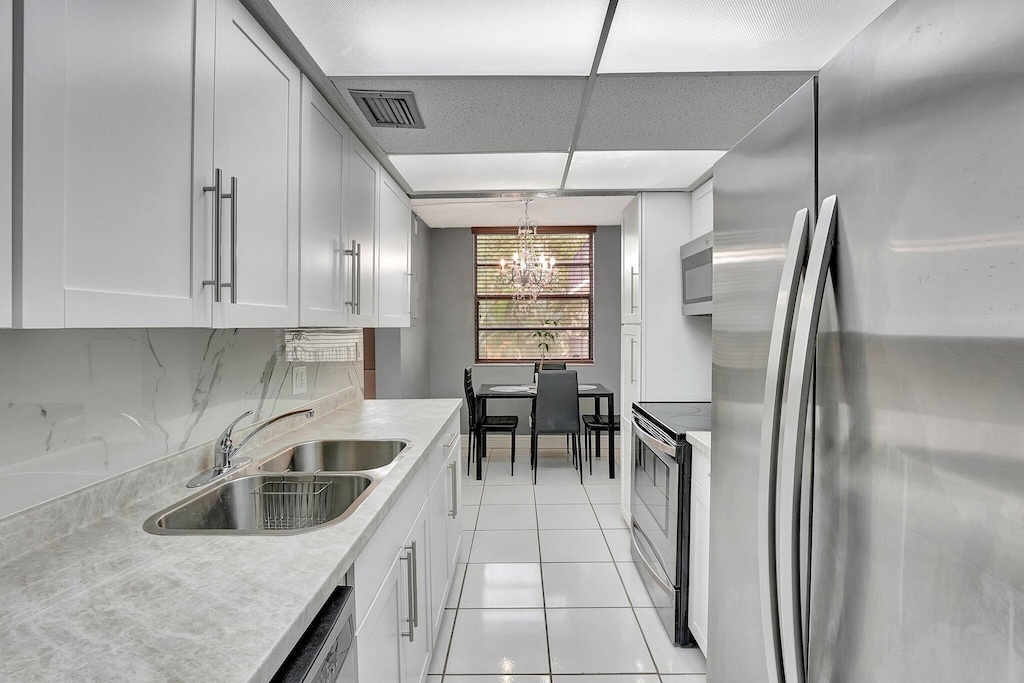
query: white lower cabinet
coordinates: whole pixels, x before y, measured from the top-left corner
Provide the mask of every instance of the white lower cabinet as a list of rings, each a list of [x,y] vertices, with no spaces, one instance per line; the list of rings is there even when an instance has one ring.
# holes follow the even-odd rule
[[[406,612],[401,586],[405,565],[400,554],[395,557],[386,574],[380,589],[370,607],[357,634],[357,664],[360,682],[391,682],[398,683],[407,680],[407,669],[405,653],[405,638],[402,634],[405,626]]]
[[[444,429],[442,442],[426,454],[427,461],[393,507],[357,559],[355,565],[357,667],[361,683],[421,683],[425,681],[440,621],[455,572],[455,566],[461,535],[458,464],[459,460],[459,424],[456,416]]]
[[[437,634],[444,611],[455,570],[461,539],[461,478],[459,474],[459,433],[446,435],[446,466],[436,477],[429,494],[430,515],[431,617],[433,632]]]
[[[707,654],[707,641],[709,600],[708,595],[710,564],[710,457],[694,448],[692,458],[690,536],[689,581],[688,599],[689,613],[689,628],[702,651]]]

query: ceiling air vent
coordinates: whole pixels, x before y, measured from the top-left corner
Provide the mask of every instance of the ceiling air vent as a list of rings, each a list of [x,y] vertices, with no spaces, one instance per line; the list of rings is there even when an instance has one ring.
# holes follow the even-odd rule
[[[423,129],[424,125],[412,92],[404,91],[354,90],[348,91],[372,127],[414,128]]]

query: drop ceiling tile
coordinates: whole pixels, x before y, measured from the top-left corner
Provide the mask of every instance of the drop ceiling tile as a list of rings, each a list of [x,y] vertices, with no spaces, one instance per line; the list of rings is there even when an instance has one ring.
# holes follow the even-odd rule
[[[638,151],[577,151],[573,157],[566,183],[566,189],[592,190],[611,189],[686,189],[706,173],[725,152],[709,150],[642,150]]]
[[[599,69],[603,73],[817,70],[891,4],[893,0],[743,0],[725,2],[718,0],[635,0],[618,4]]]
[[[503,153],[499,154],[458,154],[388,155],[391,161],[415,192],[497,191],[502,190],[548,190],[558,188],[567,158],[567,153]]]
[[[621,149],[634,150],[696,150],[729,149],[812,76],[808,73],[777,73],[773,74],[694,74],[602,75],[597,78],[578,142],[578,149],[597,150]]]
[[[484,2],[477,0],[422,0],[345,2],[341,0],[272,0],[272,4],[328,76],[482,75],[587,75],[591,68],[607,6],[607,0],[520,0],[514,3]]]
[[[463,77],[465,78],[332,79],[345,100],[360,119],[366,121],[349,93],[349,89],[412,91],[425,124],[421,129],[368,128],[386,152],[394,154],[501,152],[565,151],[570,146],[586,79],[581,77]]]
[[[515,226],[523,212],[521,199],[500,197],[490,198],[418,199],[414,197],[412,201],[414,212],[432,228],[460,227]],[[536,197],[530,207],[530,215],[543,225],[620,225],[622,213],[633,195],[611,196],[559,197]]]

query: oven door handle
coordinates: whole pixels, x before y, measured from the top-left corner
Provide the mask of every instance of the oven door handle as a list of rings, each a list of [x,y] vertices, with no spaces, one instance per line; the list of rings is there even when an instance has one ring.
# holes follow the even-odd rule
[[[648,572],[655,581],[667,592],[674,592],[675,588],[663,579],[648,559],[648,555],[641,546],[638,538],[643,537],[644,541],[649,545],[651,544],[640,527],[634,523],[631,536],[634,547],[637,551],[637,555],[645,566]]]
[[[666,456],[661,459],[673,465],[678,465],[675,455],[675,448],[665,444],[649,435],[641,426],[634,421],[634,434],[647,446],[653,451],[660,456]]]

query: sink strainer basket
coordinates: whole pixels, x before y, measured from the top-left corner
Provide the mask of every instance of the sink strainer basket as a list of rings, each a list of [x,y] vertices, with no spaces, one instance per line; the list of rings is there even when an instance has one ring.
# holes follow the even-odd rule
[[[259,529],[276,530],[294,530],[318,525],[327,521],[331,505],[331,482],[311,480],[299,481],[282,479],[263,483],[252,491],[256,518]]]

